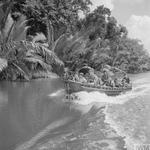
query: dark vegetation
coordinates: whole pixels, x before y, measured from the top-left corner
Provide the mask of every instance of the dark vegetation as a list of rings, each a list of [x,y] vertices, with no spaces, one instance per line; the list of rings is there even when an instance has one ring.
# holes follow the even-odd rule
[[[90,0],[37,0],[1,0],[0,5],[0,80],[18,80],[22,79],[29,80],[33,78],[44,77],[49,77],[50,72],[54,72],[60,75],[63,72],[64,66],[74,70],[83,65],[86,64],[92,67],[98,71],[101,69],[104,64],[117,67],[129,73],[138,73],[150,70],[150,57],[139,40],[135,39],[130,39],[128,36],[128,32],[125,26],[118,24],[116,19],[111,15],[111,11],[103,6],[100,6],[91,13],[89,7],[91,4]],[[80,18],[79,12],[82,12],[87,17]]]

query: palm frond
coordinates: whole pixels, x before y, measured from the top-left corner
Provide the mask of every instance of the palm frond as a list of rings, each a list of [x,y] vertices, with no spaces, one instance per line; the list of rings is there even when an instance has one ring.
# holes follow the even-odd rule
[[[30,28],[26,26],[26,21],[27,23],[26,17],[22,15],[23,16],[20,16],[19,20],[16,22],[15,23],[12,31],[10,35],[11,37],[9,38],[13,41],[18,41],[25,40],[26,39],[27,29]]]
[[[42,78],[50,78],[52,76],[52,72],[38,71],[36,71],[32,73],[32,77],[33,79]]]
[[[20,75],[28,81],[30,80],[29,70],[27,68],[23,63],[16,63],[12,62],[11,64],[16,68],[18,74]]]
[[[3,48],[1,49],[2,53],[1,54],[2,58],[6,58],[4,59],[0,59],[0,71],[7,67],[8,69],[5,71],[7,72],[9,76],[8,78],[11,79],[11,76],[13,79],[11,80],[17,80],[18,78],[22,78],[28,80],[32,79],[31,78],[32,71],[43,71],[48,72],[57,70],[56,72],[60,73],[62,68],[64,68],[64,64],[63,63],[56,55],[56,54],[41,44],[37,43],[30,42],[26,41],[20,41],[16,42],[10,42],[3,44]],[[7,66],[7,60],[9,65]]]
[[[9,38],[9,36],[14,26],[14,22],[10,14],[8,14],[5,24],[5,26],[1,29],[2,37],[1,41],[6,43],[8,38]]]
[[[6,35],[5,40],[4,38],[5,41],[4,42],[6,43],[10,40],[11,34],[15,26],[16,21],[15,23],[14,21],[10,28],[7,34]]]
[[[0,9],[0,29],[2,32],[4,28],[5,28],[8,17],[10,14],[11,9],[13,5],[13,1],[6,1],[5,3],[1,4]],[[7,6],[8,7],[4,10],[3,8],[6,4]]]
[[[0,58],[0,72],[2,72],[8,65],[8,63],[6,59]]]
[[[27,45],[27,49],[29,49],[28,53],[27,51],[28,56],[30,55],[34,55],[31,57],[40,57],[40,58],[43,62],[44,63],[40,62],[41,66],[46,64],[51,68],[52,65],[52,71],[56,72],[54,73],[59,73],[60,76],[63,72],[64,68],[64,63],[57,57],[55,53],[50,50],[46,47],[38,43],[36,43],[28,42]],[[44,66],[43,70],[45,68]]]
[[[56,53],[57,55],[58,53],[57,57],[59,54],[60,49],[62,49],[62,48],[66,42],[67,40],[67,35],[66,34],[62,34],[55,42],[53,46],[52,51]]]
[[[26,57],[23,59],[27,62],[32,63],[38,65],[40,65],[43,70],[47,71],[51,71],[52,69],[51,65],[46,64],[41,58],[36,56],[31,56],[33,57]],[[35,68],[36,70],[38,69],[36,68]]]

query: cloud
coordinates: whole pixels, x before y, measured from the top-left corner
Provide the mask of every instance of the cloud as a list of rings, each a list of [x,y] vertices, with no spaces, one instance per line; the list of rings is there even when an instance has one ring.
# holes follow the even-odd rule
[[[150,54],[150,17],[145,15],[146,16],[142,16],[132,15],[131,16],[128,20],[126,25],[129,32],[129,37],[133,38],[137,38],[141,40],[143,42],[144,46],[149,52]],[[93,6],[91,8],[92,10],[96,8],[97,6],[102,5],[106,6],[107,7],[111,10],[115,9],[115,5],[117,8],[117,5],[115,4],[120,3],[122,5],[127,5],[131,6],[134,5],[134,7],[145,4],[146,0],[91,0],[93,4]]]
[[[113,10],[114,6],[113,4],[113,0],[92,0],[90,1],[94,4],[91,6],[91,10],[95,10],[93,9],[97,8],[97,6],[103,5],[111,10]]]
[[[149,52],[150,54],[150,17],[145,15],[146,16],[142,16],[132,15],[129,19],[126,25],[129,32],[129,37],[133,38],[137,38],[140,39],[143,43],[145,47]]]

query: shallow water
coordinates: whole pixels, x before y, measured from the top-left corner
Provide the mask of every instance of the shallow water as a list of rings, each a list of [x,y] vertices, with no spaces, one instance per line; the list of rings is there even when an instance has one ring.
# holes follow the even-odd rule
[[[148,144],[150,140],[150,100],[150,73],[143,73],[145,74],[133,75],[131,76],[133,83],[133,90],[117,97],[109,97],[104,94],[93,92],[90,93],[84,92],[77,93],[81,100],[76,100],[74,104],[64,103],[63,99],[65,94],[63,87],[63,83],[58,79],[43,80],[33,81],[29,83],[16,83],[2,82],[0,85],[0,150],[53,150],[65,150],[63,149],[72,150],[96,150],[94,149],[102,150],[106,149],[113,150],[133,150],[133,145],[137,143],[144,143]]]

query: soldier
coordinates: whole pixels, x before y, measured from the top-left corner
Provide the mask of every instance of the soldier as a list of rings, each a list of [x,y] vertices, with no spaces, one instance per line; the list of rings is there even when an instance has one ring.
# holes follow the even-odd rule
[[[130,80],[128,76],[126,75],[128,74],[125,74],[122,80],[126,81],[124,82],[128,84],[130,83]]]
[[[74,76],[74,80],[79,82],[80,79],[79,78],[78,72],[76,72]]]
[[[68,80],[69,79],[69,75],[68,68],[65,68],[64,71],[64,79]]]
[[[100,83],[100,81],[98,77],[94,72],[94,70],[90,70],[89,73],[90,78],[94,83],[96,85]]]
[[[83,73],[80,73],[79,76],[79,81],[82,83],[87,83],[87,81],[85,77],[84,78]]]
[[[102,78],[103,83],[106,84],[108,83],[109,78],[107,73],[104,69],[103,73]]]

